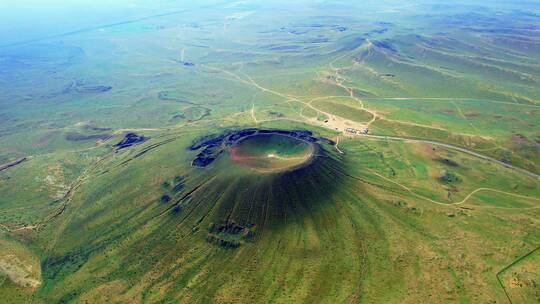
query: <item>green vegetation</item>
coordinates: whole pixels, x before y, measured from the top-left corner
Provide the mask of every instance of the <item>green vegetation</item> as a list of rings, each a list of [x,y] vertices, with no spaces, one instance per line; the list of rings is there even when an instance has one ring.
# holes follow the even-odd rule
[[[440,177],[440,179],[442,182],[449,183],[456,183],[460,181],[460,178],[452,172],[444,170]]]
[[[508,303],[533,303],[539,298],[540,235],[540,37],[535,26],[540,19],[530,4],[489,0],[446,5],[414,2],[402,7],[389,2],[275,1],[224,3],[163,4],[157,12],[155,6],[136,1],[120,16],[110,16],[81,29],[74,25],[64,35],[37,37],[35,42],[0,46],[0,253],[0,302],[14,303]],[[223,140],[196,149],[198,142],[253,129],[308,130],[320,141],[274,133]],[[130,132],[145,140],[117,146]],[[201,155],[211,159],[205,167],[192,164]]]
[[[521,257],[498,274],[498,277],[505,291],[508,298],[517,303],[525,303],[533,299],[540,299],[540,292],[538,288],[538,284],[540,277],[538,273],[535,269],[539,262],[540,256],[540,247]]]
[[[364,110],[353,107],[335,102],[320,100],[312,103],[313,106],[319,110],[334,115],[350,120],[358,122],[366,122],[370,121],[374,116],[368,112]]]

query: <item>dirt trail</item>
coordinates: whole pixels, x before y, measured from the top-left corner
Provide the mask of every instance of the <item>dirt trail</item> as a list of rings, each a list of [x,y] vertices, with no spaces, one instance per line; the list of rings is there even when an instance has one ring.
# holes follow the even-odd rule
[[[495,189],[489,188],[479,188],[475,190],[474,190],[461,201],[456,203],[453,203],[453,205],[458,205],[463,204],[467,201],[475,194],[478,192],[483,191],[494,192],[512,196],[521,198],[534,200],[536,201],[540,201],[540,198],[533,197],[512,193],[503,191]],[[540,208],[540,206],[538,207],[532,207],[535,208]]]
[[[347,128],[363,129],[379,118],[376,113],[367,109],[363,105],[362,100],[354,95],[354,90],[344,85],[339,81],[333,82],[347,91],[350,97],[358,101],[361,105],[362,109],[367,111],[373,115],[372,120],[366,124],[362,124],[352,121],[347,120],[341,117],[325,112],[313,107],[310,103],[302,101],[296,96],[289,95],[266,88],[255,82],[252,77],[243,72],[242,73],[248,80],[244,79],[236,74],[226,70],[209,66],[205,66],[206,68],[225,73],[233,77],[242,83],[254,86],[264,92],[268,92],[284,98],[289,101],[293,101],[301,103],[310,108],[329,117],[327,122],[322,122],[315,118],[301,117],[305,119],[305,122],[313,125],[322,126],[345,134]],[[517,167],[467,149],[435,141],[414,139],[394,136],[385,136],[362,134],[364,135],[356,135],[367,138],[387,140],[392,140],[421,143],[427,143],[444,147],[465,153],[509,168],[521,173],[535,178],[540,180],[540,175],[534,173],[522,168]],[[337,75],[339,68],[333,67],[333,63],[345,56],[342,56],[332,61],[329,65],[330,67]],[[364,98],[367,99],[386,99],[404,100],[412,98],[398,97],[393,98]],[[435,99],[448,100],[448,98],[422,98],[425,99]],[[283,118],[275,120],[294,120]],[[458,98],[455,100],[467,100],[469,99]],[[259,122],[271,121],[265,120]]]
[[[464,153],[485,160],[498,164],[518,172],[540,180],[540,175],[512,165],[498,160],[494,158],[463,148],[440,142],[429,140],[413,139],[401,137],[391,136],[384,136],[364,134],[365,135],[358,135],[361,137],[373,139],[384,140],[388,140],[401,141],[413,143],[425,143],[429,144],[443,147]]]
[[[345,153],[341,150],[340,150],[338,146],[339,144],[340,137],[337,137],[335,147],[337,151],[341,154],[343,154]]]
[[[472,196],[481,191],[494,192],[507,195],[531,200],[540,201],[540,198],[532,197],[504,191],[499,190],[495,189],[482,187],[474,190],[465,197],[462,201],[454,203],[445,203],[437,201],[421,195],[415,192],[408,187],[400,183],[382,175],[370,169],[368,169],[369,172],[377,176],[402,188],[413,195],[424,200],[440,205],[449,207],[463,204],[467,202]],[[490,206],[490,208],[511,209],[540,209],[540,206],[521,208],[509,208],[493,206]]]
[[[497,100],[485,99],[466,98],[454,97],[368,97],[364,100],[419,100],[448,101],[452,100],[459,101],[479,101],[483,102],[503,104],[515,106],[522,106],[527,107],[540,108],[540,105],[534,104],[515,103]]]
[[[259,123],[258,122],[258,121],[255,114],[255,105],[253,102],[251,110],[250,113],[251,111],[251,116],[255,124]]]

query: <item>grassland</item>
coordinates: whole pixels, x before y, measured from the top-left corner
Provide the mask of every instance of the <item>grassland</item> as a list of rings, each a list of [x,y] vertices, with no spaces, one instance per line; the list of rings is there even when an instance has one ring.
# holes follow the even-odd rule
[[[274,2],[178,6],[145,18],[127,17],[85,26],[82,30],[17,40],[0,45],[0,245],[0,302],[17,303],[506,303],[531,303],[538,300],[540,225],[540,89],[540,41],[538,12],[525,3],[468,2],[443,7],[431,2],[413,3],[395,12],[393,3]],[[265,175],[230,161],[227,150],[205,169],[191,166],[198,152],[189,149],[195,141],[229,131],[255,127],[313,131],[317,137],[330,139],[314,152],[310,164]],[[123,149],[115,146],[128,133],[144,135],[146,140]],[[247,152],[268,156],[275,149],[256,142]],[[306,149],[290,149],[283,155],[294,158]],[[346,129],[369,130],[367,135],[350,133]]]

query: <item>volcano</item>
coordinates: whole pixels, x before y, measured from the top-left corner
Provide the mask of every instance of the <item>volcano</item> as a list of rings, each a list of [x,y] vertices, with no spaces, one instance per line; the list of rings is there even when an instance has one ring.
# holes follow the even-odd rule
[[[237,247],[243,239],[251,237],[268,228],[276,228],[293,220],[299,220],[304,216],[330,202],[332,194],[347,175],[341,157],[333,150],[333,142],[327,139],[314,137],[309,131],[267,130],[248,129],[235,132],[217,135],[193,144],[190,149],[200,151],[193,163],[193,168],[186,178],[197,186],[193,190],[179,196],[171,210],[190,210],[201,215],[200,222],[209,218],[209,239],[225,246]]]

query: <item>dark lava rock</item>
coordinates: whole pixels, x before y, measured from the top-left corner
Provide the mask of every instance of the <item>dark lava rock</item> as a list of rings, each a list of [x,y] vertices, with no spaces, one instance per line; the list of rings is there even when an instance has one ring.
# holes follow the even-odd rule
[[[236,141],[242,138],[255,134],[258,130],[254,128],[249,128],[251,129],[245,129],[235,133],[229,136],[229,140],[234,141]]]
[[[207,242],[217,245],[224,248],[236,248],[240,246],[241,242],[239,239],[245,240],[251,238],[255,235],[254,230],[253,230],[255,226],[251,224],[246,225],[242,225],[238,224],[233,221],[226,221],[221,224],[217,224],[211,223],[208,230],[209,232],[207,236]],[[234,238],[235,235],[237,239]]]
[[[131,146],[137,144],[144,142],[150,138],[140,135],[135,134],[137,133],[127,133],[124,138],[118,143],[115,146],[118,150],[126,148]]]
[[[223,134],[221,135],[215,136],[215,135],[208,137],[203,138],[202,140],[191,145],[189,148],[192,151],[198,150],[203,147],[214,146],[220,145],[223,141],[229,134]]]
[[[449,183],[455,183],[460,181],[460,178],[456,175],[453,173],[445,170],[439,178],[442,182]]]
[[[437,161],[448,166],[453,167],[459,167],[459,164],[453,160],[445,158],[438,158]]]
[[[325,138],[320,138],[320,141],[329,145],[333,145],[332,146],[336,145],[336,142],[332,140]]]
[[[171,213],[173,214],[177,214],[181,213],[182,209],[183,209],[181,205],[176,205],[171,209]]]
[[[196,167],[205,167],[212,163],[215,159],[214,157],[201,157],[199,156],[193,160],[192,165]]]
[[[192,151],[201,150],[191,164],[196,167],[206,167],[216,160],[226,147],[246,137],[258,134],[276,134],[294,137],[311,143],[322,142],[334,144],[333,142],[327,139],[314,137],[312,132],[307,130],[292,130],[270,129],[264,129],[248,128],[235,131],[227,130],[222,133],[223,134],[206,136],[193,143],[193,144],[187,148]]]
[[[208,234],[206,239],[208,243],[215,244],[219,246],[220,247],[230,249],[237,248],[240,246],[240,242],[235,240],[227,240],[220,238],[217,236],[212,234]]]

